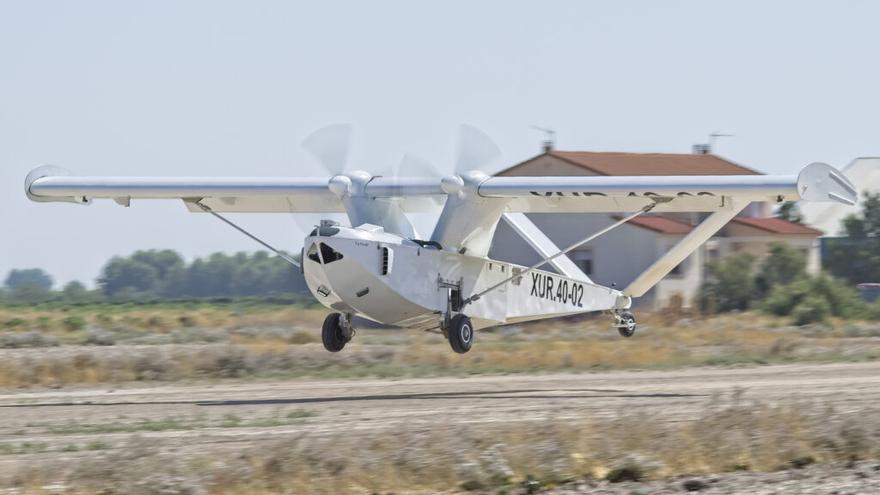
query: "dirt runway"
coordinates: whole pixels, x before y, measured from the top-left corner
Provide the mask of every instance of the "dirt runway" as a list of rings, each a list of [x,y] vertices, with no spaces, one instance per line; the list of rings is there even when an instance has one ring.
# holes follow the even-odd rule
[[[387,432],[391,434],[407,429],[426,430],[446,428],[452,423],[509,423],[613,416],[626,412],[644,412],[655,421],[676,421],[695,416],[715,399],[732,396],[769,403],[785,400],[821,401],[844,411],[856,411],[880,405],[880,363],[804,364],[731,369],[685,369],[670,371],[634,371],[593,373],[455,377],[387,380],[383,379],[228,382],[92,388],[8,392],[0,394],[0,447],[14,455],[0,456],[0,472],[9,473],[17,464],[38,457],[73,458],[90,455],[88,446],[99,442],[94,450],[121,449],[132,435],[153,438],[172,450],[237,449],[288,435],[348,434]]]

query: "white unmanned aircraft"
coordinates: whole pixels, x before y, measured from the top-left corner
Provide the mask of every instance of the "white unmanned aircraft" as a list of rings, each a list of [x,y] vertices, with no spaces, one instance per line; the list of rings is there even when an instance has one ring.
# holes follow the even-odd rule
[[[181,199],[191,212],[206,212],[218,217],[301,268],[310,291],[319,302],[335,311],[323,323],[322,338],[327,351],[339,352],[354,335],[353,317],[357,315],[387,325],[443,332],[455,353],[468,352],[474,340],[474,329],[594,311],[611,311],[621,335],[632,336],[636,322],[629,310],[633,297],[640,297],[753,201],[832,201],[855,205],[857,191],[846,177],[829,165],[814,162],[795,175],[704,176],[667,176],[491,177],[476,170],[439,177],[410,178],[377,176],[365,171],[353,171],[322,178],[271,178],[75,177],[52,165],[35,169],[26,177],[26,194],[32,201],[89,204],[93,198],[107,198],[127,207],[132,199]],[[622,290],[595,284],[564,254],[647,212],[712,212],[699,225]],[[228,212],[347,213],[351,228],[325,219],[305,238],[301,256],[292,257],[278,251],[219,214]],[[524,213],[629,213],[624,218],[564,249],[557,248]],[[540,263],[527,267],[487,258],[491,241],[502,217],[544,257]],[[437,210],[443,207],[429,240],[419,238],[406,213]],[[554,272],[538,269],[545,265],[553,266]]]

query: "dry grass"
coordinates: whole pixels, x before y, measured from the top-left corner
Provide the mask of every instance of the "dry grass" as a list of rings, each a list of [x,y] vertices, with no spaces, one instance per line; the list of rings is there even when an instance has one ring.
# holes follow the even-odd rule
[[[752,403],[736,394],[708,405],[699,417],[681,422],[660,422],[637,415],[622,414],[615,418],[572,422],[549,419],[539,423],[468,426],[426,430],[408,429],[393,435],[382,434],[318,436],[306,434],[230,455],[206,452],[195,457],[167,451],[151,441],[134,436],[119,452],[99,453],[88,459],[62,465],[26,464],[10,483],[36,492],[47,483],[60,483],[67,493],[185,494],[338,493],[434,493],[445,490],[516,491],[527,485],[546,488],[574,479],[655,479],[684,474],[793,469],[815,462],[835,463],[879,457],[880,417],[875,410],[847,414],[816,403],[792,403],[776,406]]]
[[[108,383],[264,377],[309,377],[408,376],[549,371],[581,371],[632,368],[663,368],[702,365],[720,366],[815,361],[854,361],[880,358],[880,323],[846,322],[806,327],[787,326],[784,320],[753,313],[731,314],[702,319],[671,319],[669,315],[641,315],[641,327],[635,338],[623,339],[609,325],[608,317],[552,321],[499,328],[478,334],[474,349],[466,355],[453,354],[442,336],[422,332],[381,329],[360,331],[354,342],[338,355],[325,352],[320,343],[320,322],[326,313],[321,310],[273,306],[253,308],[213,307],[147,309],[134,307],[69,310],[0,309],[0,322],[20,321],[0,333],[0,366],[0,387],[59,386],[84,383]],[[73,310],[86,323],[82,329],[71,330],[63,324]]]

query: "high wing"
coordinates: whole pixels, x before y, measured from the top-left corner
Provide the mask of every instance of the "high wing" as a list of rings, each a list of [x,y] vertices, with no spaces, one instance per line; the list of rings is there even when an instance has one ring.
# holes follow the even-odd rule
[[[89,205],[93,199],[111,199],[127,207],[133,199],[182,199],[191,212],[204,212],[196,203],[203,205],[216,212],[290,212],[313,213],[345,213],[346,209],[339,195],[333,193],[329,187],[330,178],[302,177],[142,177],[70,176],[66,170],[51,165],[34,169],[27,177],[25,184],[26,194],[31,200],[41,202],[68,202]],[[401,179],[396,181],[386,181],[382,189],[391,194],[382,194],[406,212],[435,211],[446,197],[437,179],[417,181]]]
[[[857,196],[855,187],[837,170],[827,164],[815,163],[806,167],[797,175],[691,176],[625,176],[481,177],[471,183],[475,189],[474,199],[497,199],[505,203],[504,212],[620,212],[637,211],[652,203],[657,203],[655,211],[715,211],[724,208],[729,200],[778,202],[792,200],[825,201],[854,204]],[[28,197],[35,201],[55,201],[87,204],[96,198],[107,198],[127,206],[132,199],[182,199],[191,211],[203,211],[194,203],[199,202],[216,212],[292,212],[339,213],[347,211],[340,195],[329,188],[330,178],[246,177],[187,178],[181,177],[75,177],[58,167],[39,167],[28,175],[25,186]],[[391,200],[405,212],[433,211],[442,204],[450,190],[443,187],[439,178],[389,178],[377,176],[368,179],[362,193],[369,198]]]
[[[732,199],[738,202],[767,201],[775,203],[792,200],[833,201],[850,205],[855,204],[857,191],[847,178],[831,166],[821,163],[812,163],[796,175],[692,176],[629,176],[539,177],[492,177],[479,184],[479,196],[487,198],[508,198],[507,212],[623,212],[636,211],[653,202],[657,203],[655,211],[714,211],[724,208]]]

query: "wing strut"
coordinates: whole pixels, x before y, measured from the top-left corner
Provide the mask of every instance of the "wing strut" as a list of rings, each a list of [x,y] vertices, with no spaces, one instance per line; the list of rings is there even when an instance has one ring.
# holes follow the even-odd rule
[[[242,228],[223,216],[215,212],[209,207],[202,204],[198,201],[195,201],[194,204],[207,213],[212,215],[268,249],[289,263],[301,269],[301,262],[296,260],[295,258],[274,247]]]
[[[641,215],[650,211],[660,202],[668,201],[668,198],[658,198],[655,201],[647,205],[640,210],[627,216],[603,229],[573,244],[551,256],[545,258],[524,270],[499,282],[480,292],[472,295],[462,302],[462,307],[479,299],[484,295],[505,285],[513,280],[524,276],[529,272],[533,271],[580,246],[592,241],[619,226]]]

